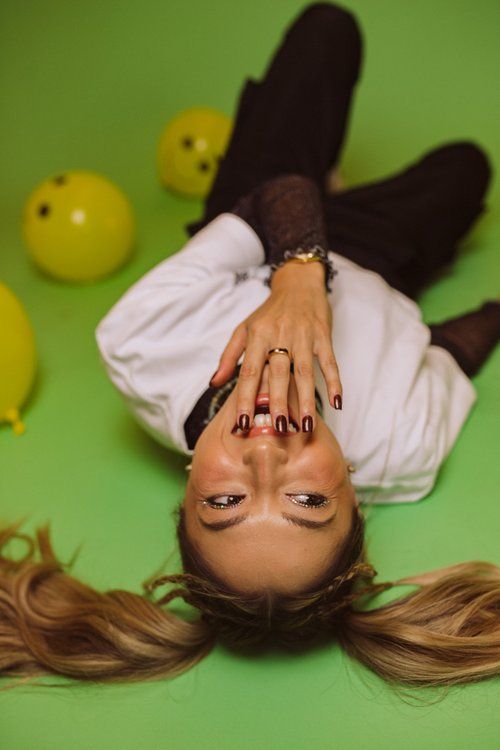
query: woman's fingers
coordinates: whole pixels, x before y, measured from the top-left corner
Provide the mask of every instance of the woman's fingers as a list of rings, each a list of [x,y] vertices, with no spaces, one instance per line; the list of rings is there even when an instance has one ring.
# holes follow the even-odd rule
[[[289,356],[283,353],[275,353],[269,355],[269,394],[270,402],[269,407],[273,426],[278,432],[283,433],[288,431],[288,394],[290,375],[290,361]]]
[[[314,372],[314,364],[312,347],[303,345],[300,349],[296,350],[294,358],[294,372],[299,401],[299,427],[304,433],[312,432],[315,426],[316,418],[315,393]]]
[[[247,431],[251,426],[253,422],[255,406],[255,401],[266,358],[266,351],[262,339],[255,335],[253,336],[249,335],[247,346],[239,374],[237,387],[238,391],[237,398],[237,421],[238,425],[243,431]]]
[[[330,338],[321,345],[317,354],[318,360],[326,383],[330,405],[337,409],[342,409],[342,387],[337,362],[335,357]]]
[[[212,377],[209,384],[212,386],[222,386],[230,378],[234,371],[238,361],[245,348],[247,336],[247,330],[245,325],[239,325],[234,331],[220,358],[218,368]]]

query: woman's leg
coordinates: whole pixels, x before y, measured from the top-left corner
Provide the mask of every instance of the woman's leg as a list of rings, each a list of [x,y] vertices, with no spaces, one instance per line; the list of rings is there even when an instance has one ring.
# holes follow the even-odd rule
[[[489,300],[479,308],[469,312],[430,326],[432,344],[444,348],[450,352],[464,372],[470,377],[476,375],[500,341],[500,300]]]
[[[271,61],[262,81],[247,80],[240,95],[238,109],[231,138],[210,193],[206,199],[203,219],[186,227],[191,236],[221,212],[230,211],[237,200],[264,180],[288,172],[300,173],[312,178],[323,188],[328,170],[337,161],[344,138],[352,94],[360,69],[362,50],[362,40],[356,21],[351,13],[331,3],[312,3],[299,15],[285,33],[283,41]]]
[[[325,196],[324,203],[329,245],[331,249],[380,274],[394,287],[414,298],[438,270],[453,260],[457,250],[457,245],[484,209],[484,199],[491,173],[487,156],[476,144],[464,141],[447,144],[431,151],[404,170],[386,179],[337,194]]]

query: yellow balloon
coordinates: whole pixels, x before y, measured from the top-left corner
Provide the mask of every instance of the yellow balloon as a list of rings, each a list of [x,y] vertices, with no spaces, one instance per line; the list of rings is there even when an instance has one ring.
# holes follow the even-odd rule
[[[22,304],[7,286],[0,282],[0,422],[5,421],[11,423],[15,432],[20,435],[25,429],[19,417],[19,410],[28,396],[33,384],[36,368],[36,355],[34,334],[27,314]]]
[[[31,257],[42,271],[60,280],[72,282],[89,282],[110,274],[124,264],[131,254],[134,238],[134,220],[131,205],[122,191],[106,178],[94,173],[82,171],[70,171],[50,178],[37,187],[27,201],[24,212],[23,225],[23,235]]]
[[[182,112],[171,120],[161,135],[158,151],[158,167],[161,181],[167,187],[180,194],[196,197],[205,197],[209,192],[228,143],[232,127],[232,120],[224,114],[214,109],[206,108],[191,108]]]

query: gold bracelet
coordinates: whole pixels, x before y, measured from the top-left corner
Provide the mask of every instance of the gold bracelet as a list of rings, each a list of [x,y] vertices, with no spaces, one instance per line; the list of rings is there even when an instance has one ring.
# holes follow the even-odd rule
[[[291,258],[284,261],[284,263],[295,262],[302,263],[319,262],[323,262],[323,258],[317,255],[312,252],[302,252],[304,253],[299,253]]]
[[[325,281],[326,289],[329,294],[332,291],[331,286],[331,282],[337,273],[337,269],[334,269],[333,264],[328,255],[328,253],[321,245],[316,244],[307,251],[300,247],[296,248],[299,252],[292,250],[286,250],[282,261],[277,263],[270,263],[271,274],[265,281],[266,285],[271,286],[272,275],[281,267],[290,262],[300,263],[321,262],[325,270]]]

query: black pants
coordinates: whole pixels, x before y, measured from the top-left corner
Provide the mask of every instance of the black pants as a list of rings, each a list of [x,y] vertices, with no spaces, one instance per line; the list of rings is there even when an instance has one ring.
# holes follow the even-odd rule
[[[353,14],[333,4],[322,2],[309,5],[290,25],[262,80],[247,79],[240,94],[233,132],[226,153],[206,202],[203,220],[185,226],[191,236],[221,212],[230,211],[238,199],[265,179],[284,173],[301,173],[316,180],[322,191],[329,248],[380,274],[394,287],[413,297],[430,281],[438,270],[454,259],[458,243],[484,208],[483,200],[490,178],[489,160],[478,146],[468,141],[448,143],[430,151],[402,170],[384,179],[331,195],[326,192],[326,176],[332,165],[338,163],[348,121],[350,104],[362,63],[362,36]]]

